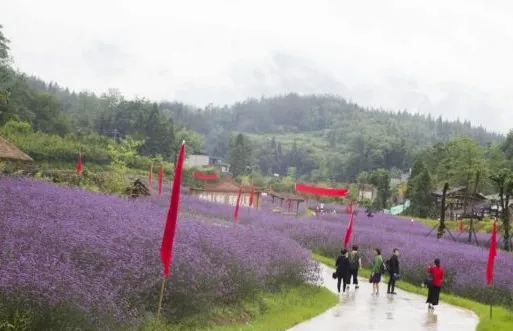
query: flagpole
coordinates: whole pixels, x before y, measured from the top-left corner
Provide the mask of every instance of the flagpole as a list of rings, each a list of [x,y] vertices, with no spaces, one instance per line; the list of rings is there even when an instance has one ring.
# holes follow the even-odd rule
[[[165,285],[165,277],[163,277],[161,285],[160,293],[159,298],[159,300],[157,312],[157,317],[160,317],[162,304],[164,291]]]

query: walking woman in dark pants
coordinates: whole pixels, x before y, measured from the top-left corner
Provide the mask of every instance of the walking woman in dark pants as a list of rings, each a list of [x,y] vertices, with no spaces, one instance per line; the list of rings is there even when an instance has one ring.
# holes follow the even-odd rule
[[[431,275],[432,279],[428,284],[428,295],[426,303],[429,303],[428,310],[434,310],[434,306],[438,305],[439,301],[440,292],[442,287],[442,285],[444,278],[444,270],[440,264],[440,259],[436,258],[433,265],[428,267],[428,274]]]
[[[338,292],[340,295],[341,286],[341,282],[343,283],[342,292],[345,292],[347,286],[349,282],[349,264],[348,253],[347,249],[342,249],[341,251],[341,255],[337,258],[336,262],[336,266],[337,286]]]
[[[349,254],[349,278],[348,285],[351,281],[351,277],[353,280],[353,284],[355,285],[355,289],[359,289],[358,280],[358,271],[361,267],[361,258],[358,252],[358,245],[353,245],[352,250]],[[349,290],[349,285],[348,288]]]
[[[399,268],[399,262],[398,258],[399,254],[399,251],[396,247],[393,251],[393,255],[392,256],[389,260],[388,267],[389,278],[387,290],[387,293],[390,294],[396,295],[395,290],[395,285],[396,281],[399,276],[400,273]]]

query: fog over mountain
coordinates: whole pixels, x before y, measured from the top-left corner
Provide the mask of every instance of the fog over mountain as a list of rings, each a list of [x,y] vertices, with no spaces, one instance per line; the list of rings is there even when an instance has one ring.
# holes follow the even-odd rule
[[[144,1],[92,0],[88,1],[50,0],[44,2],[17,0],[3,3],[0,12],[0,23],[4,25],[4,33],[12,40],[11,47],[16,66],[21,70],[78,90],[86,89],[100,93],[114,86],[129,96],[142,96],[154,99],[176,99],[199,106],[230,103],[249,97],[269,96],[288,92],[337,94],[365,106],[441,115],[447,118],[468,119],[495,131],[507,131],[513,122],[513,24],[509,18],[513,16],[513,3],[506,0],[442,1],[401,0],[391,1],[308,0],[296,1],[193,0],[183,1],[148,0]]]

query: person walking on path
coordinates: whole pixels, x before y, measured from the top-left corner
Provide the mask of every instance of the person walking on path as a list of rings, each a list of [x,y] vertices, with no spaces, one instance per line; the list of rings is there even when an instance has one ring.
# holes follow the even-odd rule
[[[434,306],[438,305],[439,301],[440,292],[442,287],[442,285],[444,278],[444,270],[440,264],[440,259],[436,258],[433,265],[429,266],[427,272],[428,272],[428,276],[426,280],[428,288],[428,294],[426,303],[429,303],[428,310],[434,310]]]
[[[359,289],[358,280],[358,271],[361,267],[361,258],[358,252],[358,246],[354,245],[351,252],[349,256],[349,273],[348,290],[352,277],[353,283],[354,286],[355,284],[355,289]]]
[[[398,258],[399,254],[399,251],[396,247],[393,251],[393,256],[389,259],[388,263],[387,270],[389,274],[389,278],[387,290],[387,293],[390,294],[396,295],[395,290],[395,285],[396,281],[399,277],[400,273],[399,266],[399,262]]]
[[[340,295],[341,289],[341,281],[343,285],[342,289],[342,292],[345,292],[347,286],[349,282],[349,264],[348,253],[347,249],[342,249],[341,251],[341,255],[337,258],[336,262],[336,266],[337,286],[338,292]]]
[[[384,271],[384,268],[383,259],[381,255],[381,251],[378,247],[375,250],[375,255],[372,262],[372,267],[370,281],[373,285],[373,295],[379,295],[379,283],[381,280],[381,276]]]

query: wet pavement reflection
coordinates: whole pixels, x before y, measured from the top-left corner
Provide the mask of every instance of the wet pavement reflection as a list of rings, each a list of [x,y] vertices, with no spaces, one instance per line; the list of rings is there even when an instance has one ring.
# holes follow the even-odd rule
[[[357,291],[352,284],[349,291],[340,295],[338,304],[324,313],[292,328],[288,331],[340,331],[347,330],[356,331],[375,330],[398,331],[470,331],[475,330],[478,323],[478,318],[473,312],[443,303],[436,307],[434,312],[429,312],[425,303],[425,297],[396,289],[397,295],[386,295],[386,283],[380,282],[380,296],[372,295],[372,288],[368,280],[360,279],[360,287]],[[336,294],[336,282],[331,276],[334,270],[323,266],[324,285]]]

